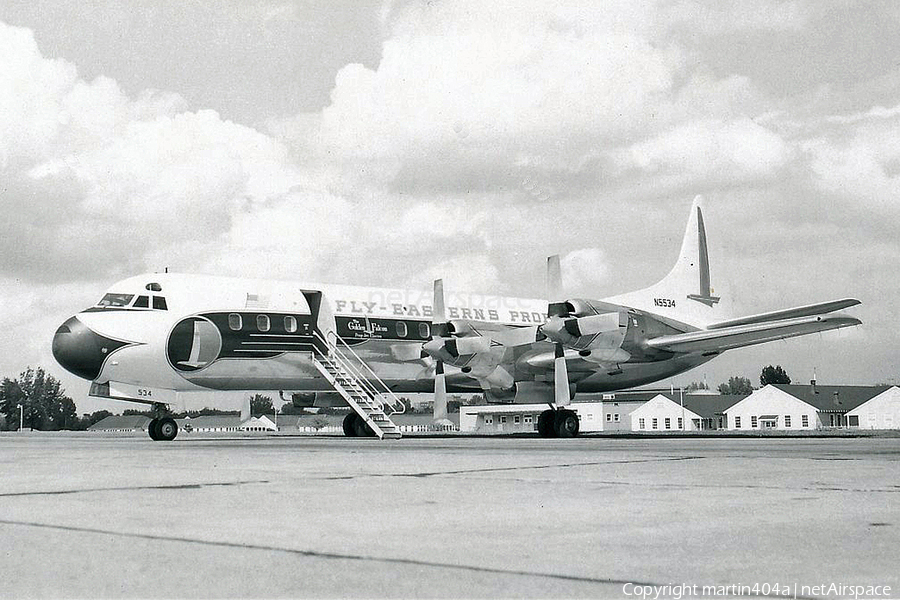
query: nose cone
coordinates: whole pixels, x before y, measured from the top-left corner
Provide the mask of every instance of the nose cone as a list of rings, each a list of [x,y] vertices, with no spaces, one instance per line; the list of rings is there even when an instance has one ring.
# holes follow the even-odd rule
[[[53,339],[52,348],[53,354],[58,363],[73,374],[88,380],[94,380],[99,376],[106,357],[115,350],[124,346],[125,342],[110,339],[96,333],[83,324],[78,318],[73,316],[57,329]]]

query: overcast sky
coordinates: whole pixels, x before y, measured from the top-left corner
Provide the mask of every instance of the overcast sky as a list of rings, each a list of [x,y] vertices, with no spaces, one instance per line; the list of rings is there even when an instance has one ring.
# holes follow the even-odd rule
[[[169,270],[428,289],[436,275],[458,290],[542,297],[546,255],[562,253],[570,294],[599,298],[651,284],[666,273],[675,259],[693,195],[706,195],[713,287],[732,291],[738,311],[748,313],[848,296],[861,299],[859,328],[736,350],[674,380],[676,385],[707,377],[712,386],[735,374],[755,381],[765,364],[782,364],[797,383],[809,380],[816,367],[820,383],[900,383],[896,359],[900,258],[900,6],[896,2],[627,0],[552,6],[541,2],[323,2],[155,0],[139,3],[13,0],[0,6],[0,376],[15,376],[27,365],[42,365],[62,380],[82,411],[98,407],[84,400],[87,384],[65,374],[50,355],[52,333],[64,319],[96,301],[112,282],[143,271]]]

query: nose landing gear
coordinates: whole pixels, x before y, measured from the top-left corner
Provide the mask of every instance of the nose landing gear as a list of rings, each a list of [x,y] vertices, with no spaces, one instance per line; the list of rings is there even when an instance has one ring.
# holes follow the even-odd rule
[[[151,439],[155,441],[170,441],[174,440],[178,432],[178,426],[175,420],[170,416],[159,416],[151,420],[148,428],[148,432]],[[164,405],[154,405],[154,410],[157,415],[166,415],[168,408]]]

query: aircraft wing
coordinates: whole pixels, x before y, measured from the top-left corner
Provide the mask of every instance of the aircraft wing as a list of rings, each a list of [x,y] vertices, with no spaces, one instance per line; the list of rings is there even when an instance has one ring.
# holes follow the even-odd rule
[[[820,315],[860,304],[860,300],[849,298],[797,307],[753,315],[707,325],[707,329],[720,329],[740,325],[746,325],[814,315]]]
[[[859,319],[838,313],[839,314],[818,314],[756,323],[722,326],[712,329],[658,337],[647,341],[647,345],[653,348],[673,352],[716,352],[781,339],[862,324]]]

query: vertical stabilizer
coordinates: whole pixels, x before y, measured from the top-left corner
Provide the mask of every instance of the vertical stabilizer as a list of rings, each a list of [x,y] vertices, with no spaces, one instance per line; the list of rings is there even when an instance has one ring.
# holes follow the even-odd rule
[[[676,264],[666,276],[656,284],[643,290],[627,293],[606,300],[612,302],[631,306],[702,329],[706,324],[730,317],[730,311],[721,303],[722,299],[715,291],[710,267],[708,238],[706,228],[704,202],[702,196],[696,196],[691,207],[687,225]]]

